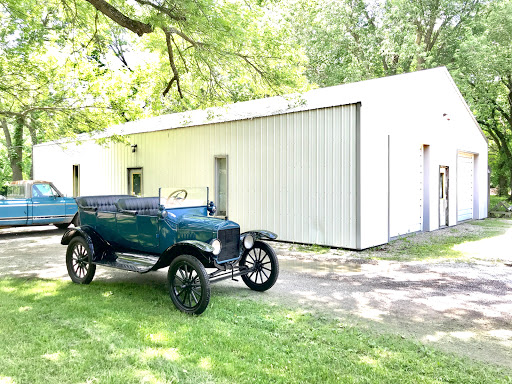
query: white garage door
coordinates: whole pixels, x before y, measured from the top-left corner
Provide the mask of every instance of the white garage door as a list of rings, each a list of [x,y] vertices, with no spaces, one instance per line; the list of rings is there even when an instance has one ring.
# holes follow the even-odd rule
[[[473,196],[474,164],[474,158],[473,154],[465,153],[458,153],[457,176],[457,221],[461,221],[471,219],[473,218]]]

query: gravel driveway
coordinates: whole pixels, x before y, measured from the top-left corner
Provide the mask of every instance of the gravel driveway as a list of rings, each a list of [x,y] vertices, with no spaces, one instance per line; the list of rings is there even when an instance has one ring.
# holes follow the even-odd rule
[[[357,252],[341,251],[326,255],[291,252],[289,244],[275,243],[281,266],[280,276],[275,287],[264,293],[249,291],[242,282],[226,281],[213,285],[213,293],[237,294],[243,297],[286,305],[327,316],[335,316],[350,324],[366,327],[375,331],[399,334],[406,338],[413,338],[441,349],[478,360],[499,365],[512,372],[512,269],[501,262],[481,260],[469,263],[461,262],[401,262],[365,260]],[[60,245],[60,239],[64,231],[47,226],[43,227],[0,229],[0,277],[11,276],[68,279],[65,264],[65,247]],[[95,279],[160,285],[165,290],[166,270],[143,275],[106,268],[98,268]],[[470,248],[472,253],[479,248],[476,244]],[[512,238],[512,229],[505,235]]]

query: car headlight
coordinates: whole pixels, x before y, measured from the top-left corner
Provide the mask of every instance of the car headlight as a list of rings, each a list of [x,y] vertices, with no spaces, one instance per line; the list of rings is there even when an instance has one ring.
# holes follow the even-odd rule
[[[252,235],[248,234],[244,237],[243,242],[245,249],[250,249],[253,247],[254,243],[254,239]]]
[[[220,254],[222,247],[222,245],[219,239],[213,239],[210,244],[213,248],[213,249],[212,253],[217,256],[219,254]]]

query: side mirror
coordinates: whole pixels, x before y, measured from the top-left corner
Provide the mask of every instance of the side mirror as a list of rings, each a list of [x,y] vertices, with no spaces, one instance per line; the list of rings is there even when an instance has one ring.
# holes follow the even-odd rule
[[[207,207],[207,210],[212,217],[216,212],[217,210],[215,205],[213,201],[210,201]]]

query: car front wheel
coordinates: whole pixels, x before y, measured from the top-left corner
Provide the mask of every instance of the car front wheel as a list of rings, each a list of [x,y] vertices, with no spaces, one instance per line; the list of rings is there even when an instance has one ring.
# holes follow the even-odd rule
[[[209,304],[210,296],[210,284],[208,275],[205,268],[196,257],[189,255],[181,255],[174,259],[169,268],[168,273],[168,277],[170,296],[174,304],[179,310],[188,314],[194,314],[198,315],[204,312]]]
[[[245,275],[241,275],[244,282],[250,289],[258,291],[264,291],[270,289],[275,283],[278,277],[279,271],[279,266],[277,257],[272,247],[265,243],[257,241],[251,249],[244,252],[238,265],[248,267],[252,271]]]
[[[81,237],[75,237],[69,243],[66,254],[66,264],[69,276],[73,282],[80,284],[89,284],[95,275],[96,265],[92,263],[92,253],[86,241]]]

